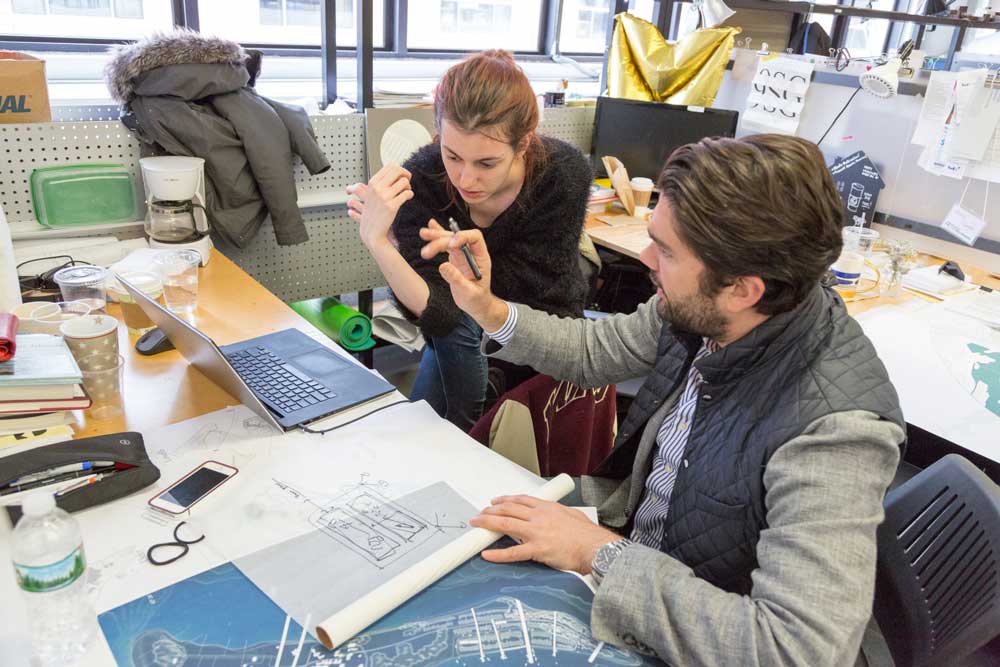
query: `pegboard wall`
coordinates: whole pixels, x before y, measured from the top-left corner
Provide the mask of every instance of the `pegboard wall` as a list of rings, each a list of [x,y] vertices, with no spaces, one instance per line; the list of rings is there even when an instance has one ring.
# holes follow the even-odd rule
[[[311,118],[318,139],[333,167],[324,174],[311,176],[297,158],[294,171],[301,206],[311,201],[326,204],[302,210],[310,239],[307,243],[284,247],[276,245],[269,221],[245,250],[223,244],[220,250],[285,302],[345,293],[382,286],[387,283],[358,237],[356,223],[348,217],[343,201],[346,186],[365,179],[365,143],[363,114],[336,116],[315,116]],[[86,162],[123,163],[133,178],[139,212],[144,212],[142,180],[139,163],[141,142],[118,120],[82,121],[0,125],[0,202],[10,222],[34,221],[30,189],[30,173],[38,167]],[[540,133],[562,139],[589,155],[593,128],[594,107],[546,109],[539,129]],[[65,107],[61,117],[90,118],[117,115],[117,107]]]
[[[51,107],[52,120],[58,122],[97,121],[118,121],[121,113],[121,107],[117,105],[85,105],[75,106],[57,105]]]
[[[592,106],[586,107],[576,107],[544,109],[542,119],[539,125],[539,133],[560,139],[576,147],[586,156],[590,154],[596,109]]]
[[[138,211],[144,212],[143,195],[141,191],[141,175],[138,170],[138,160],[140,156],[140,143],[120,121],[89,122],[16,124],[0,124],[0,204],[10,222],[34,221],[35,217],[30,188],[30,176],[36,168],[96,162],[117,163],[124,165],[132,177]]]

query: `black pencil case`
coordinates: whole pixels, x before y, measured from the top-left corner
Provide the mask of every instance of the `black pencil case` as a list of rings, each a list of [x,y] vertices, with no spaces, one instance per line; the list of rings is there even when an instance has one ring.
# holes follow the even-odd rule
[[[130,494],[154,483],[160,476],[160,471],[149,459],[141,434],[134,432],[119,433],[67,441],[37,448],[0,458],[0,485],[6,486],[11,482],[25,476],[67,465],[92,461],[110,461],[131,466],[125,469],[117,469],[107,477],[68,492],[56,498],[57,505],[69,513],[102,504]],[[5,507],[14,524],[21,516],[20,503]],[[87,472],[79,476],[85,477],[93,473]]]

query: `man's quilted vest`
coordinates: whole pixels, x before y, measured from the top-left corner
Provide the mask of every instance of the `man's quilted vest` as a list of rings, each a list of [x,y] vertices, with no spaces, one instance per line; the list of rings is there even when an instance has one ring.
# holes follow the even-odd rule
[[[769,459],[780,446],[801,434],[812,421],[832,413],[854,410],[870,411],[905,428],[897,396],[884,367],[856,321],[849,317],[839,296],[818,286],[797,308],[771,318],[743,338],[697,361],[703,379],[682,464],[671,495],[667,527],[661,550],[691,567],[698,576],[725,590],[741,594],[750,592],[752,571],[757,567],[756,547],[761,531],[767,527],[763,474]],[[593,475],[623,479],[631,474],[638,444],[646,422],[685,378],[702,338],[674,330],[666,323],[660,337],[657,362],[634,401],[620,429],[613,451]],[[636,508],[625,508],[630,527]]]

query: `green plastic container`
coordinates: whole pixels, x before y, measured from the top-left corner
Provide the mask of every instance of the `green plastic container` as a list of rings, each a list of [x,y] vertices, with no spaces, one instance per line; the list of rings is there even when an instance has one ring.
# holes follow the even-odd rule
[[[38,168],[33,171],[30,178],[32,196],[37,221],[47,227],[60,227],[137,221],[137,213],[132,178],[123,164],[92,163]]]

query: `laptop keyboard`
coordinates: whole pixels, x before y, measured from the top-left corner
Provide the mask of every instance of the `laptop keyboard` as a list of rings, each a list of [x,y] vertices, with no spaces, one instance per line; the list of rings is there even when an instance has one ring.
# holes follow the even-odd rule
[[[335,393],[325,386],[300,372],[262,346],[227,354],[227,358],[247,385],[274,410],[285,415],[335,397]]]

